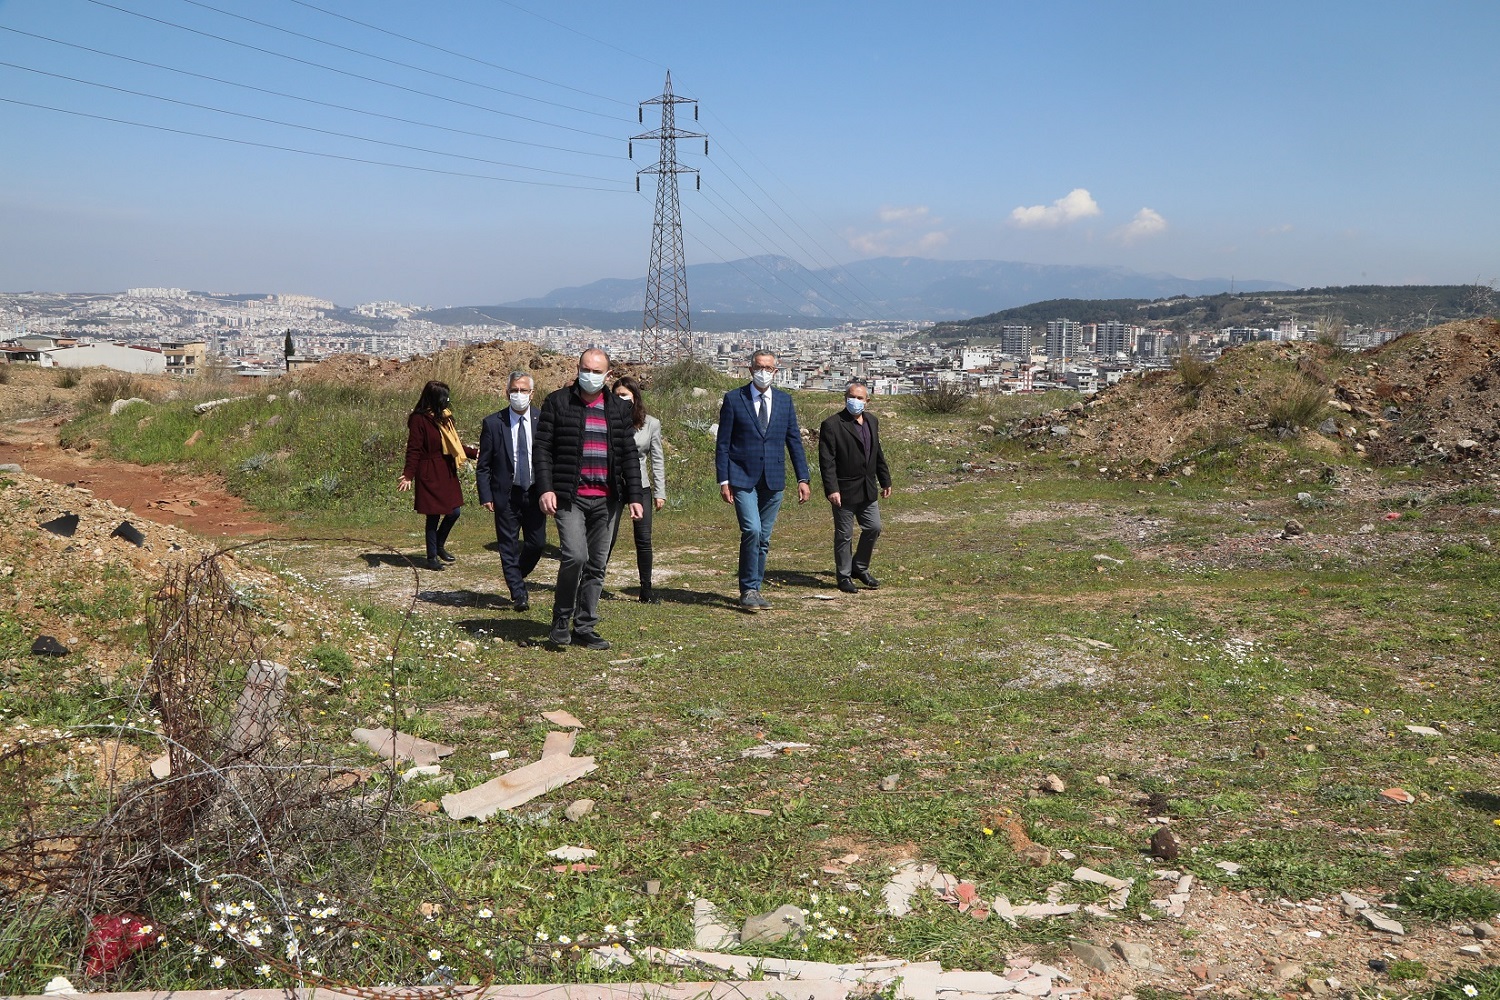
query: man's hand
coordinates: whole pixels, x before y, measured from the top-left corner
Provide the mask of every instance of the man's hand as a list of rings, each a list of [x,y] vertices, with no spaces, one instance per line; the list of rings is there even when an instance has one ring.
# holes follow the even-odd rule
[[[892,486],[887,486],[882,488],[880,494],[882,498],[887,498],[891,495],[892,491]]]
[[[557,511],[557,494],[553,491],[548,491],[540,495],[538,499],[539,503],[539,507],[543,514],[547,516],[554,516]]]
[[[725,483],[720,486],[721,497],[725,503],[734,504],[734,495],[729,484]]]
[[[841,492],[836,491],[827,495],[827,499],[833,507],[837,508],[841,506]]]
[[[655,511],[660,511],[664,506],[666,502],[664,498],[658,498],[660,497],[654,499],[654,507]]]
[[[632,503],[628,505],[630,517],[632,521],[638,521],[643,519],[644,515],[644,511],[643,504],[639,503]]]
[[[798,503],[803,504],[807,502],[811,496],[811,492],[809,483],[805,481],[800,481],[797,488]]]
[[[487,511],[493,512],[495,508],[494,501],[489,501],[487,502],[483,502],[482,505]]]

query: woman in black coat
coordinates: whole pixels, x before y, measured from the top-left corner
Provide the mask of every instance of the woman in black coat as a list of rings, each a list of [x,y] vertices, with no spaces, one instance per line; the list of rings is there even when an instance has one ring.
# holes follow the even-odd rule
[[[458,435],[450,406],[450,388],[443,382],[429,380],[408,420],[408,438],[405,465],[397,488],[402,491],[413,490],[415,511],[426,515],[426,569],[443,570],[444,563],[457,560],[445,547],[446,540],[460,515],[463,499],[457,471],[468,459],[467,451]]]

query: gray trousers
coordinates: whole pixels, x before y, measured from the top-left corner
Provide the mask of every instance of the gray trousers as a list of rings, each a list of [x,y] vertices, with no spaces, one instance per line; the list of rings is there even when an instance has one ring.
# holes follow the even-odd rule
[[[864,505],[854,506],[846,504],[831,508],[834,522],[834,557],[836,572],[839,578],[850,577],[857,573],[868,572],[876,541],[882,530],[878,501],[872,501]],[[861,529],[857,545],[851,553],[852,534],[856,521]]]
[[[594,632],[598,622],[598,606],[620,505],[604,497],[575,497],[566,503],[559,502],[555,518],[557,524],[561,554],[554,599],[552,630],[556,632],[567,630],[570,620],[574,629],[581,632]]]

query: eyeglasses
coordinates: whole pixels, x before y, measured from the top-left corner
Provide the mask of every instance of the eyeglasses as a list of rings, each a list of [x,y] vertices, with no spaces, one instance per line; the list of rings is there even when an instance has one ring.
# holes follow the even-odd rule
[[[775,366],[757,366],[752,368],[752,372],[758,372],[773,373],[779,370],[779,368]]]

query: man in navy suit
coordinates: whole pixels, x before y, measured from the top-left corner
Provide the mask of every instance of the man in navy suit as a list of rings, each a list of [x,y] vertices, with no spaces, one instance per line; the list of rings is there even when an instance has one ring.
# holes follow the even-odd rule
[[[540,560],[546,541],[546,517],[540,509],[532,459],[537,421],[536,411],[531,407],[533,379],[523,371],[514,371],[508,381],[509,407],[483,419],[480,448],[476,469],[478,495],[483,506],[494,513],[496,534],[502,568],[513,606],[518,613],[530,609],[526,578]]]
[[[772,533],[786,483],[785,456],[790,453],[796,477],[799,505],[810,498],[810,475],[791,395],[771,387],[777,371],[777,358],[772,351],[757,351],[751,358],[752,383],[725,394],[721,407],[716,442],[716,470],[723,501],[734,504],[741,535],[739,554],[740,606],[751,612],[770,607],[761,593]]]

